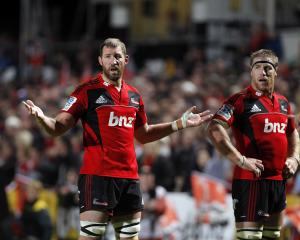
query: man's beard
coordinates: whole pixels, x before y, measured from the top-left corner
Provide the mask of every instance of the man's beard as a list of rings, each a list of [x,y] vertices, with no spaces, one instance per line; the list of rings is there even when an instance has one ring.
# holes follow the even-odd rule
[[[110,80],[114,82],[118,81],[120,79],[121,75],[121,71],[119,69],[115,71],[113,72],[115,73],[112,73],[108,70],[107,69],[103,69],[103,74]]]
[[[259,90],[265,95],[272,95],[273,91],[274,91],[274,87],[273,86],[269,86],[261,89]]]

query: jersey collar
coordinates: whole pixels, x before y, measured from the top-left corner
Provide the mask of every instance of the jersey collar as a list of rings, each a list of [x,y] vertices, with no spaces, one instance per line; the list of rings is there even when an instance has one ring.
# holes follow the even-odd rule
[[[106,87],[114,88],[114,85],[108,82],[104,81],[104,80],[101,73],[98,74],[98,78],[100,81],[100,83]],[[126,83],[122,78],[121,83],[121,91],[122,89],[126,84]]]
[[[250,85],[247,87],[247,92],[249,92],[253,98],[257,98],[264,97],[264,95],[260,92],[256,90]],[[274,91],[272,94],[272,97],[274,97]]]

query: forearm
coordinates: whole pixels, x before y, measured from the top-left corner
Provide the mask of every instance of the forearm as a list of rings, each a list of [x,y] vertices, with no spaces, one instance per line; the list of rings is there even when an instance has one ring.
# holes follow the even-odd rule
[[[69,129],[75,124],[75,121],[71,114],[62,112],[64,113],[60,113],[54,118],[49,117],[45,115],[42,117],[36,117],[38,122],[42,129],[43,129],[50,135],[54,137],[59,136],[66,132]]]
[[[56,136],[60,136],[64,131],[63,130],[63,126],[57,122],[58,121],[54,118],[48,117],[49,116],[45,116],[42,118],[36,118],[39,125],[45,132],[51,136],[56,137]]]
[[[144,144],[158,140],[167,136],[174,132],[175,132],[172,128],[170,121],[169,123],[164,123],[149,125],[147,126],[146,133],[139,141]]]
[[[242,155],[235,147],[232,143],[225,129],[219,124],[213,121],[209,124],[208,129],[208,135],[211,140],[218,151],[228,159],[235,164],[240,164],[241,161],[243,156]]]
[[[212,115],[209,110],[203,112],[197,113],[193,113],[197,108],[194,106],[189,109],[178,119],[172,122],[167,123],[163,123],[151,125],[146,124],[143,126],[135,130],[135,136],[137,140],[141,143],[145,143],[152,142],[165,137],[169,135],[174,132],[187,128],[199,126],[205,122],[209,121],[211,119]]]
[[[297,130],[293,130],[295,131],[289,136],[288,137],[288,157],[292,157],[297,159],[299,164],[299,145],[300,143],[299,138],[299,134]]]

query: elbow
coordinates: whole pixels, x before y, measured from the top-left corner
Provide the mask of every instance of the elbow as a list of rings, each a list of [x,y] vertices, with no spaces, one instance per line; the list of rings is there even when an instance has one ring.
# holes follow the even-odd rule
[[[46,131],[49,136],[53,138],[55,138],[60,136],[66,131],[59,131],[55,130],[57,131],[49,130],[47,131]]]
[[[207,127],[206,131],[206,135],[208,136],[210,140],[213,140],[213,130],[214,132],[213,128],[213,124],[214,123],[210,122]]]
[[[227,136],[225,131],[223,127],[219,124],[211,121],[208,126],[206,132],[207,136],[208,136],[212,143],[217,144],[224,141],[225,140],[227,140]]]
[[[136,137],[136,139],[138,142],[139,143],[144,145],[145,144],[149,142],[145,140],[147,139],[137,139]]]

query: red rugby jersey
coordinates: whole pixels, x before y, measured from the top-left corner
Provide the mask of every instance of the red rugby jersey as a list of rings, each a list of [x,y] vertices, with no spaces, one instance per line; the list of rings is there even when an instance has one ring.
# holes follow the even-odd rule
[[[141,96],[135,88],[122,81],[122,87],[120,93],[113,85],[103,81],[101,73],[95,78],[79,86],[70,96],[62,111],[72,114],[76,121],[80,118],[83,126],[83,141],[84,151],[83,162],[80,171],[81,174],[92,174],[100,176],[106,176],[122,178],[138,179],[138,169],[134,145],[134,129],[139,128],[147,122],[147,118],[144,109],[144,104]]]
[[[273,94],[273,100],[257,92],[250,86],[248,88],[228,98],[214,116],[214,118],[224,121],[232,128],[232,132],[235,139],[237,149],[245,156],[259,159],[263,161],[264,169],[262,172],[261,178],[265,179],[282,180],[282,173],[288,152],[288,145],[287,136],[292,133],[295,128],[295,123],[293,119],[289,119],[288,116],[291,112],[289,103],[285,97],[276,93]],[[234,172],[234,179],[257,179],[254,173],[236,166]]]

